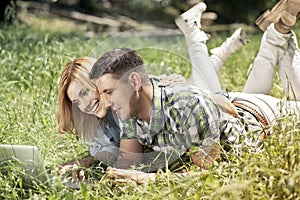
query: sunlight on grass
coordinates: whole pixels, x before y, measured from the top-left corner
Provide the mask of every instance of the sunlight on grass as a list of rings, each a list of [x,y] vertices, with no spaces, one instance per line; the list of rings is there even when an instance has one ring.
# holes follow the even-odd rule
[[[47,187],[41,184],[26,185],[22,176],[24,172],[19,168],[9,167],[1,162],[0,169],[0,199],[7,199],[235,199],[299,199],[300,193],[300,121],[296,116],[288,116],[278,120],[278,126],[272,127],[273,134],[266,139],[263,152],[255,154],[248,153],[246,149],[241,158],[225,153],[228,160],[215,162],[213,168],[202,172],[195,166],[190,167],[191,172],[197,173],[180,179],[170,172],[161,177],[154,183],[139,185],[134,182],[115,184],[110,179],[105,177],[103,168],[97,167],[88,172],[91,177],[102,178],[101,183],[92,185],[82,185],[80,190],[73,190],[64,186],[58,181]],[[46,29],[36,31],[41,27],[34,28],[24,25],[0,25],[0,62],[1,66],[0,87],[0,132],[0,143],[37,145],[41,151],[47,167],[53,169],[58,163],[62,163],[87,154],[87,146],[70,135],[60,135],[56,130],[57,92],[58,79],[64,64],[78,56],[89,55],[106,36],[101,34],[91,39],[85,38],[83,33],[74,33],[68,31],[59,33]],[[191,68],[183,38],[179,39],[182,43],[166,42],[163,48],[155,48],[162,46],[153,44],[158,41],[163,44],[164,40],[154,40],[153,38],[148,41],[138,50],[144,59],[149,71],[154,74],[169,73],[175,72],[184,75],[186,79],[191,74]],[[262,33],[258,32],[250,35],[251,42],[227,60],[219,75],[224,89],[230,91],[242,91],[249,69],[258,50]],[[279,98],[285,96],[277,76],[271,94]],[[219,44],[227,37],[223,34],[212,34],[212,38],[208,43],[209,48]],[[76,27],[69,27],[69,30],[77,29],[77,24]],[[297,35],[300,31],[299,25],[296,30]],[[65,24],[61,24],[60,29],[64,29]],[[151,48],[147,48],[147,43],[151,44]]]

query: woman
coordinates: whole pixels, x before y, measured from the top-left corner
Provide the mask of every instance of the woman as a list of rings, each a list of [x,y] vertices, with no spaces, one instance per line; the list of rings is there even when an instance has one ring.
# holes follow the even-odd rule
[[[60,77],[58,97],[59,101],[58,116],[58,131],[62,133],[71,133],[88,142],[92,143],[92,147],[90,150],[90,156],[89,156],[78,161],[73,161],[61,166],[61,175],[64,175],[66,171],[78,166],[86,168],[90,167],[94,162],[95,158],[107,165],[111,165],[118,155],[120,138],[119,137],[120,127],[119,129],[118,119],[112,111],[107,109],[102,102],[101,95],[98,95],[94,83],[89,80],[89,72],[96,60],[94,58],[86,57],[76,58],[73,62],[67,63],[64,68]],[[81,178],[83,178],[83,170],[72,173],[74,181],[77,175]]]

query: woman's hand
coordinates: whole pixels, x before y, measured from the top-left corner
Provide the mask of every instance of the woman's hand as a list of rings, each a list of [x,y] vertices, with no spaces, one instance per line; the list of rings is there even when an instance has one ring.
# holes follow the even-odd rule
[[[92,166],[94,160],[92,156],[90,156],[77,161],[79,160],[72,161],[62,165],[58,165],[58,167],[57,167],[60,172],[60,176],[65,176],[67,172],[72,171],[72,177],[71,182],[73,183],[77,181],[77,179],[81,181],[84,181],[85,177],[85,170],[90,167]]]

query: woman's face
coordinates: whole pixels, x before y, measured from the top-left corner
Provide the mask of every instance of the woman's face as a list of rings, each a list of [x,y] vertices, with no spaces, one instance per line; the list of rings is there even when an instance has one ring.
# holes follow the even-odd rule
[[[100,118],[103,118],[106,114],[108,110],[105,106],[104,101],[102,101],[102,100],[97,93],[95,88],[85,86],[83,83],[78,80],[73,80],[70,84],[67,91],[67,94],[73,105],[77,106],[82,112],[89,114],[95,115]]]

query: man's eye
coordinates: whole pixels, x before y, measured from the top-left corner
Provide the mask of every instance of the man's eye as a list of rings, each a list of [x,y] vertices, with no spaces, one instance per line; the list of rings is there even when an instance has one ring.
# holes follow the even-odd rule
[[[113,92],[113,90],[109,90],[105,92],[107,93],[105,94],[107,94],[111,95]]]

